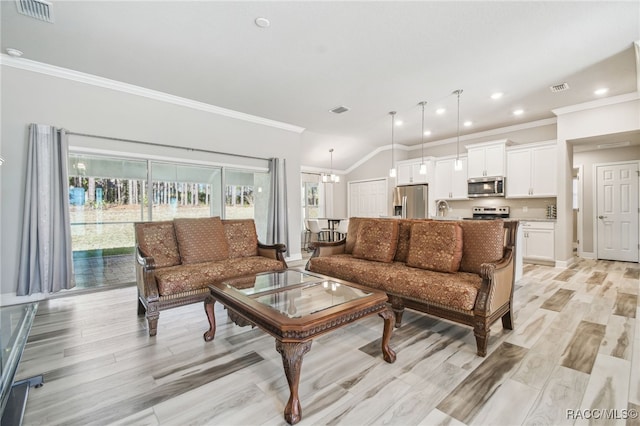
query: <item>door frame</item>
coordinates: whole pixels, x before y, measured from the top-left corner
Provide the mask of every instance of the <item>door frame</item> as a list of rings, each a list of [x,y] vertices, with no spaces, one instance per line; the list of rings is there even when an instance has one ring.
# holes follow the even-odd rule
[[[598,205],[597,192],[598,188],[597,183],[598,178],[597,173],[597,168],[603,166],[611,166],[627,164],[637,164],[640,171],[640,160],[629,160],[627,161],[618,161],[612,162],[594,163],[592,166],[592,204],[593,218],[593,245],[594,259],[598,259],[598,228],[598,221],[596,217],[597,213]],[[638,212],[635,216],[636,226],[638,230],[638,240],[640,246],[640,208]],[[640,172],[637,177],[638,181],[638,191],[639,203],[640,201]],[[640,260],[640,247],[638,247],[638,255]]]
[[[578,241],[577,246],[576,252],[578,257],[585,257],[584,249],[583,232],[584,217],[583,219],[584,205],[584,166],[581,164],[572,168],[577,171],[577,177],[578,181],[577,190],[578,205],[577,220],[577,225],[576,223],[577,230],[576,237]]]

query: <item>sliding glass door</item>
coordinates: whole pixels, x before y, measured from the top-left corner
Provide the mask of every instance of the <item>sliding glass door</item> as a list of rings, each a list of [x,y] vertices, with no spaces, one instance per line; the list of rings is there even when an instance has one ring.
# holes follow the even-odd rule
[[[75,283],[77,288],[84,288],[119,285],[135,282],[134,253],[135,243],[134,222],[169,220],[178,217],[197,217],[222,216],[222,171],[220,167],[181,164],[81,154],[69,154],[69,198]],[[244,217],[252,217],[255,200],[251,200],[252,210],[244,212]]]
[[[151,167],[152,184],[150,197],[153,201],[149,219],[155,221],[172,219],[176,217],[198,217],[221,216],[221,204],[220,193],[222,172],[220,168],[152,162]]]
[[[240,219],[253,218],[255,222],[259,241],[266,241],[270,185],[269,173],[227,169],[225,169],[224,180],[224,213],[223,217],[227,219]]]

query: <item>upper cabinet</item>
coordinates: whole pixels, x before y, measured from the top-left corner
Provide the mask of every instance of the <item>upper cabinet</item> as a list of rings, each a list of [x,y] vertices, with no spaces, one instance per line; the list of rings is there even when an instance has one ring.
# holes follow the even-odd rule
[[[556,175],[556,154],[557,150],[555,141],[526,145],[511,148],[507,151],[506,196],[514,198],[553,197],[557,196]]]
[[[396,162],[397,172],[397,185],[405,185],[429,183],[429,178],[433,173],[433,162],[432,158],[425,158],[424,162],[427,168],[427,174],[420,174],[420,167],[422,163],[422,159],[416,159]]]
[[[468,178],[472,178],[488,176],[505,176],[505,152],[507,141],[502,139],[501,141],[490,142],[471,145],[466,147],[468,154]]]
[[[462,165],[461,170],[455,170],[455,158],[444,157],[438,158],[435,162],[434,189],[434,196],[437,201],[443,199],[450,200],[467,199],[467,157],[459,157]]]

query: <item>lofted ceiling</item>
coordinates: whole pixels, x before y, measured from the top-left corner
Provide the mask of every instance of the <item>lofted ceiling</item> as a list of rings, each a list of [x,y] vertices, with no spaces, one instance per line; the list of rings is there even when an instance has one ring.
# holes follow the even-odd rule
[[[413,146],[421,141],[421,110],[417,102],[427,101],[425,128],[432,131],[426,142],[448,139],[457,133],[456,98],[451,92],[461,88],[460,121],[472,120],[472,127],[461,127],[461,135],[553,117],[553,109],[595,100],[594,90],[606,86],[608,97],[637,91],[638,85],[634,41],[640,40],[640,2],[636,1],[518,1],[510,2],[488,1],[376,1],[366,2],[294,1],[281,2],[161,1],[53,1],[54,24],[43,22],[17,13],[15,1],[1,1],[1,51],[10,48],[22,50],[24,58],[119,81],[305,128],[302,139],[302,165],[316,167],[328,167],[328,150],[335,147],[333,168],[346,169],[374,150],[390,143],[390,111],[395,110],[404,124],[395,130],[395,143]],[[548,87],[566,82],[570,90],[554,93]],[[337,116],[328,110],[342,104],[351,110]],[[263,29],[254,23],[257,17],[268,18],[270,26]],[[503,91],[503,98],[492,101],[490,94]],[[518,117],[511,112],[519,107],[525,112]],[[434,112],[440,107],[448,109],[443,115]]]

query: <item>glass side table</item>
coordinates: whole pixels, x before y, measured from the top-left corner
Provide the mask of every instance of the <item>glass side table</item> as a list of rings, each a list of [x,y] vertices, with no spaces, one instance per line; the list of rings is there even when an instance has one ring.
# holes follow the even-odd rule
[[[1,358],[0,371],[1,375],[0,382],[0,391],[1,399],[0,412],[2,416],[1,424],[14,425],[21,424],[29,388],[33,386],[38,387],[42,385],[42,375],[14,383],[14,377],[26,343],[38,305],[37,303],[29,303],[20,305],[0,307],[0,342]]]

